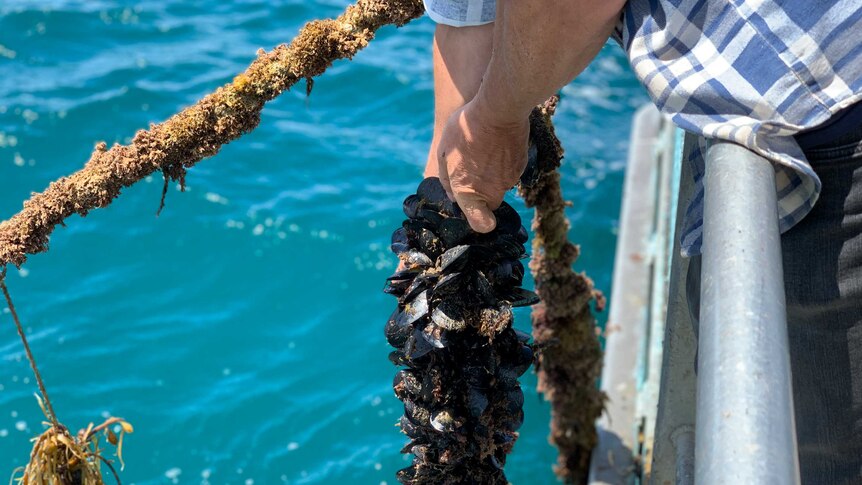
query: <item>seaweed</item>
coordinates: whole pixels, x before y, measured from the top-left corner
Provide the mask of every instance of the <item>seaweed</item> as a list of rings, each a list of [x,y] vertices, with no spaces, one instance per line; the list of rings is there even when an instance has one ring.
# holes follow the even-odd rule
[[[5,282],[6,272],[4,268],[0,273],[0,287],[23,345],[27,359],[33,371],[41,396],[35,395],[39,405],[48,422],[43,423],[48,427],[42,434],[33,439],[34,443],[28,464],[14,471],[11,481],[16,481],[22,485],[99,485],[103,483],[101,468],[103,463],[109,468],[118,484],[120,479],[111,461],[103,456],[103,450],[99,444],[99,438],[102,434],[110,444],[116,446],[116,455],[123,467],[122,450],[124,434],[133,433],[133,426],[121,418],[110,417],[97,427],[92,423],[73,437],[67,427],[60,423],[55,412],[19,318]],[[117,427],[117,433],[111,428]]]

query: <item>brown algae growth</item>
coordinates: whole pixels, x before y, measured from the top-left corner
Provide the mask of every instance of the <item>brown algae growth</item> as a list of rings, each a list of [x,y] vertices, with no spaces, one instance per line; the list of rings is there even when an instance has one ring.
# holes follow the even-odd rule
[[[555,134],[551,120],[558,98],[553,98],[531,114],[531,137],[537,149],[537,164],[534,184],[520,186],[520,192],[528,206],[535,208],[533,254],[530,266],[541,301],[532,311],[533,335],[536,347],[540,349],[536,367],[539,390],[551,404],[551,442],[558,448],[559,454],[555,471],[566,483],[587,484],[590,456],[598,440],[595,423],[603,411],[606,397],[596,386],[601,373],[602,353],[596,331],[596,322],[589,306],[594,299],[599,310],[604,306],[604,298],[593,286],[593,282],[587,276],[573,272],[572,265],[579,256],[579,248],[568,240],[569,223],[565,216],[566,203],[561,194],[559,168],[563,153],[560,143]]]
[[[15,471],[12,479],[22,485],[100,485],[104,484],[101,467],[102,463],[110,470],[116,483],[121,483],[117,471],[111,460],[104,458],[104,450],[100,445],[100,437],[103,436],[108,444],[116,446],[116,455],[122,467],[122,448],[124,435],[133,432],[132,425],[121,419],[112,417],[96,427],[91,422],[87,429],[82,429],[73,437],[65,426],[46,423],[49,427],[45,432],[33,439],[34,443],[29,462],[26,466]],[[113,431],[114,426],[118,431]]]
[[[83,169],[53,182],[42,193],[34,193],[20,212],[0,225],[0,267],[12,264],[21,267],[27,256],[48,250],[49,236],[55,227],[73,214],[84,216],[91,210],[109,205],[123,189],[158,171],[162,171],[166,178],[182,182],[186,170],[205,158],[215,155],[222,146],[253,130],[258,124],[263,106],[299,81],[322,74],[335,60],[351,58],[371,41],[379,27],[391,24],[400,26],[423,14],[422,0],[359,0],[336,19],[312,21],[305,25],[290,44],[278,46],[269,53],[259,51],[257,59],[235,79],[162,123],[151,125],[149,129],[138,131],[129,145],[115,145],[109,149],[105,143],[99,143]]]
[[[43,423],[48,427],[46,431],[32,440],[34,443],[28,464],[14,471],[11,482],[16,482],[22,485],[99,485],[103,483],[101,465],[105,464],[113,474],[115,480],[120,484],[120,479],[111,461],[105,458],[98,439],[102,434],[110,444],[116,446],[116,454],[122,467],[122,450],[124,434],[133,432],[132,426],[123,419],[111,417],[97,427],[90,423],[87,429],[81,430],[74,436],[59,422],[34,358],[23,328],[5,282],[5,269],[0,271],[0,288],[24,348],[25,354],[33,372],[42,397],[37,394],[36,399],[48,421]],[[117,427],[116,433],[112,428]]]

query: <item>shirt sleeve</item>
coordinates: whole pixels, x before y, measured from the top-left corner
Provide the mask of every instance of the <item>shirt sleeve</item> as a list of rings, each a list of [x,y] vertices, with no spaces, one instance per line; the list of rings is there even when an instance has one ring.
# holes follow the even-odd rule
[[[423,0],[426,11],[431,19],[438,23],[455,27],[475,26],[489,23],[494,21],[496,16],[496,0]]]

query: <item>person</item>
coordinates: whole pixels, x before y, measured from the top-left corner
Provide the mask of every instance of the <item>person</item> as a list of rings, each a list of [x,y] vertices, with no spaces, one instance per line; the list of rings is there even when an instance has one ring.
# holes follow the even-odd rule
[[[505,192],[515,185],[526,164],[530,110],[571,81],[591,62],[610,36],[626,51],[634,72],[660,110],[670,116],[679,127],[704,139],[720,139],[740,144],[771,161],[775,169],[783,253],[796,420],[802,480],[805,485],[862,483],[862,102],[862,1],[696,0],[424,0],[429,16],[438,23],[434,38],[435,122],[425,175],[439,177],[450,197],[460,205],[474,230],[485,233],[496,227],[492,210],[499,205]],[[693,313],[697,312],[699,254],[702,240],[703,150],[692,151],[695,192],[687,210],[681,238],[682,254],[693,258],[689,292]]]

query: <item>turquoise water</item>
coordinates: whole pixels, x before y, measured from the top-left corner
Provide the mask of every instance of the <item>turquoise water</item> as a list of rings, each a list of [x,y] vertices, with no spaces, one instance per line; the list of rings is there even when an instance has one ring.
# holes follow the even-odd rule
[[[385,248],[391,231],[401,223],[400,201],[416,187],[431,134],[432,80],[429,45],[434,26],[425,18],[402,29],[388,28],[352,62],[339,62],[317,82],[309,100],[302,86],[266,107],[260,128],[191,170],[185,195],[171,188],[163,215],[156,217],[162,183],[158,177],[126,190],[111,207],[72,219],[55,233],[48,253],[31,258],[21,272],[10,270],[9,284],[61,420],[76,429],[110,414],[126,417],[137,429],[126,441],[124,483],[395,484],[394,471],[407,463],[398,452],[405,440],[394,425],[401,411],[390,387],[394,371],[381,330],[395,302],[380,291],[395,262]],[[345,0],[208,2],[22,1],[0,2],[0,220],[16,212],[29,194],[81,166],[98,140],[126,142],[135,130],[165,118],[231,78],[254,58],[255,50],[290,40],[305,20],[338,14]],[[584,249],[576,268],[587,271],[601,290],[609,291],[630,116],[646,100],[618,47],[608,45],[593,66],[565,92],[556,125],[567,150],[563,190],[571,201],[572,236]],[[9,315],[0,312],[0,478],[27,459],[30,437],[44,428],[33,394],[35,387]],[[535,393],[535,375],[525,376],[526,421],[506,472],[515,484],[555,483],[550,467],[556,452],[546,442],[549,408]],[[518,328],[529,329],[528,312],[519,312]],[[512,202],[529,218],[521,200]]]

